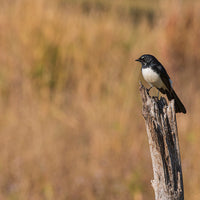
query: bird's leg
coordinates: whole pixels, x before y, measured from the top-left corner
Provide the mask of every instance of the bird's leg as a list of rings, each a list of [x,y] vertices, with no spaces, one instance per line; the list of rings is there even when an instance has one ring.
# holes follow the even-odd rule
[[[152,88],[152,85],[149,89],[147,89],[148,94]]]

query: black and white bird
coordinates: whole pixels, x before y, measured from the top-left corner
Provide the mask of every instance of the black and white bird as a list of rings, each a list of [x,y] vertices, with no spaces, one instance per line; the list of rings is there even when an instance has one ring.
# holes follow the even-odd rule
[[[145,81],[151,86],[149,90],[153,87],[156,87],[161,93],[166,94],[169,100],[175,99],[175,109],[176,113],[186,113],[186,110],[183,104],[178,97],[173,89],[172,84],[172,82],[164,67],[162,65],[155,57],[151,55],[145,54],[146,55],[142,55],[139,59],[135,60],[138,61],[142,64],[142,74],[144,78]]]

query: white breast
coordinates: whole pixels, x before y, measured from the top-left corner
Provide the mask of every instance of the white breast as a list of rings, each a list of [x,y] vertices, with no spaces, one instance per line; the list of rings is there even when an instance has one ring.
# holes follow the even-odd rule
[[[157,88],[166,88],[166,87],[162,81],[159,75],[150,68],[145,68],[143,69],[142,70],[142,74],[145,80],[146,81],[152,86],[156,87]]]

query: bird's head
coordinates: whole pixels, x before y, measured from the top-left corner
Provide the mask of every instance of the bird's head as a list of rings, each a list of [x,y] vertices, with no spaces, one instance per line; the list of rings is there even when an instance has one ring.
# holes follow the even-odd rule
[[[141,65],[144,65],[156,63],[158,62],[156,58],[154,56],[147,54],[142,55],[140,58],[139,58],[134,61],[138,61],[139,62],[143,64]]]

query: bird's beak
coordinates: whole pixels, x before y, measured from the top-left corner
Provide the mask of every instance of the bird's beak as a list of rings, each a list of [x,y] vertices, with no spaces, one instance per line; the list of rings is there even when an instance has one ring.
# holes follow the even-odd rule
[[[140,59],[141,58],[134,60],[140,62]]]

